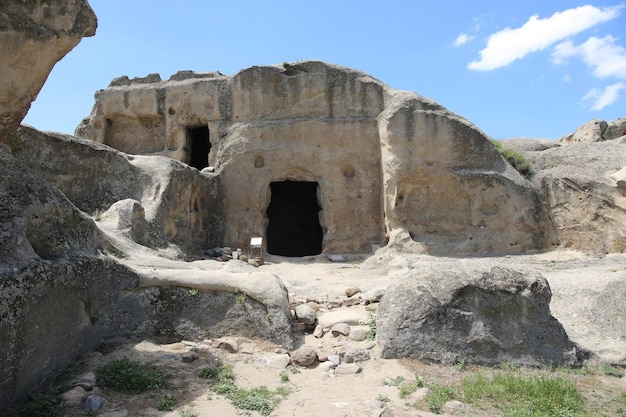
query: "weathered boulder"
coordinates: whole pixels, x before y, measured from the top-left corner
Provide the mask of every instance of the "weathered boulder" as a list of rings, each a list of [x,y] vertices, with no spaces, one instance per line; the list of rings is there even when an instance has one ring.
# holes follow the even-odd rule
[[[555,243],[565,248],[593,252],[622,252],[626,247],[626,194],[621,173],[626,166],[626,146],[615,140],[607,140],[589,143],[570,143],[565,145],[560,142],[553,142],[551,146],[540,140],[521,139],[502,141],[503,146],[517,151],[523,155],[530,165],[533,173],[530,178],[540,192],[554,226],[556,235]]]
[[[605,140],[615,140],[617,139],[623,141],[626,136],[626,116],[625,118],[621,118],[608,122],[606,130],[604,132],[603,136]]]
[[[541,274],[528,270],[516,270],[500,267],[454,270],[442,269],[423,274],[413,273],[389,288],[378,309],[377,339],[381,356],[385,358],[398,358],[407,357],[450,364],[458,362],[485,364],[509,363],[532,366],[555,364],[578,364],[583,357],[583,353],[568,337],[561,324],[551,315],[549,307],[551,296],[549,285]]]
[[[594,119],[584,124],[571,134],[565,136],[558,141],[568,144],[567,143],[590,142],[598,142],[604,140],[603,135],[608,126],[607,122],[603,120],[596,120]]]
[[[190,256],[208,247],[221,246],[223,238],[224,217],[220,203],[220,193],[214,175],[204,174],[170,158],[126,155],[108,146],[64,134],[43,132],[27,126],[22,126],[17,130],[14,156],[24,169],[28,169],[45,179],[60,190],[79,208],[89,214],[102,214],[101,228],[110,229],[128,229],[127,234],[138,243],[153,248],[161,248],[171,244],[177,245]],[[134,220],[121,214],[121,205],[128,205],[130,211],[137,210]],[[120,202],[129,199],[138,202],[139,206],[130,201]]]
[[[56,189],[44,181],[17,166],[10,155],[0,149],[0,289],[0,400],[0,409],[25,394],[47,377],[76,357],[93,349],[105,338],[124,334],[137,327],[139,323],[134,316],[128,316],[124,306],[125,292],[139,286],[139,276],[126,268],[100,254],[111,247],[92,220],[78,210]]]
[[[561,138],[558,142],[566,145],[571,143],[586,142],[596,142],[620,139],[626,135],[626,118],[621,118],[610,122],[594,119],[582,125],[572,133]]]
[[[536,190],[498,154],[488,137],[468,121],[446,110],[443,106],[417,94],[394,89],[360,71],[316,61],[247,68],[228,78],[218,73],[198,74],[186,71],[164,80],[157,76],[131,80],[124,76],[96,94],[96,103],[90,116],[77,128],[76,134],[133,154],[168,156],[201,169],[208,164],[213,167],[225,208],[223,246],[247,247],[252,236],[263,236],[264,249],[271,254],[293,256],[371,251],[371,244],[393,243],[393,236],[408,236],[421,251],[437,254],[486,254],[520,252],[549,246],[553,230]]]
[[[0,49],[2,53],[0,64],[0,146],[11,149],[13,134],[28,111],[31,103],[36,97],[55,64],[80,42],[84,36],[94,36],[97,24],[95,15],[86,0],[61,0],[53,2],[41,0],[3,0],[0,4]]]

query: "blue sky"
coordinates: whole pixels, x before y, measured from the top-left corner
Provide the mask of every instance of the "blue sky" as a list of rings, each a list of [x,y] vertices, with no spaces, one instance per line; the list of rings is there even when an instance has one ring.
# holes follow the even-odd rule
[[[24,121],[40,129],[72,133],[82,118],[88,115],[94,102],[93,95],[98,89],[106,88],[113,78],[123,75],[134,77],[157,72],[165,79],[179,70],[219,71],[229,76],[248,66],[316,59],[361,70],[398,89],[415,91],[436,101],[472,122],[494,138],[537,137],[557,139],[591,119],[612,120],[626,116],[626,4],[618,2],[553,1],[537,0],[513,1],[389,0],[385,2],[341,0],[291,1],[268,0],[264,1],[149,0],[89,0],[100,21],[96,36],[85,39],[56,66]]]

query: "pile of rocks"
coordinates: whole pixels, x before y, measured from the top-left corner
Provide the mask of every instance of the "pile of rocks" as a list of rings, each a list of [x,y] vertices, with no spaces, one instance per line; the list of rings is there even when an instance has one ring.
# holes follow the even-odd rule
[[[96,376],[94,372],[89,372],[78,377],[74,383],[72,388],[61,395],[61,397],[65,404],[69,408],[73,408],[81,406],[86,410],[93,412],[99,411],[103,404],[103,399],[101,395],[100,390],[96,385]]]
[[[291,363],[298,366],[307,367],[319,362],[319,367],[335,375],[360,373],[362,368],[357,363],[371,359],[369,351],[377,345],[373,340],[375,336],[375,314],[378,303],[384,294],[384,289],[376,288],[363,293],[358,287],[347,287],[344,292],[346,296],[328,300],[311,299],[305,298],[300,300],[290,295],[290,307],[292,311],[292,327],[294,331],[312,334],[319,342],[316,346],[305,344],[290,353]],[[338,310],[342,306],[351,308]]]

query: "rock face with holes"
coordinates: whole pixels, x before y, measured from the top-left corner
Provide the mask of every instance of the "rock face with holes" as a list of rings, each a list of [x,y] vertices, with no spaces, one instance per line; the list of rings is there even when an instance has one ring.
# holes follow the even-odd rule
[[[93,111],[76,130],[78,135],[132,154],[168,156],[201,169],[210,164],[214,169],[223,203],[224,246],[248,248],[250,236],[264,237],[264,249],[275,255],[298,256],[338,252],[361,252],[399,236],[408,236],[432,254],[486,254],[516,252],[547,247],[554,241],[551,226],[535,188],[504,161],[486,136],[472,124],[431,101],[414,93],[395,90],[359,71],[315,61],[244,69],[231,77],[216,73],[199,74],[184,70],[164,81],[156,74],[140,79],[116,78],[107,89],[97,92]]]
[[[84,36],[94,36],[97,23],[95,15],[86,0],[62,0],[53,2],[41,0],[22,1],[18,0],[3,0],[0,4],[0,49],[2,53],[0,64],[0,145],[10,148],[14,132],[28,111],[31,103],[38,94],[54,65],[72,49],[76,46]]]
[[[541,274],[528,270],[516,270],[500,267],[486,267],[481,269],[437,269],[428,273],[410,274],[388,289],[379,306],[377,326],[377,339],[382,358],[410,358],[447,363],[490,364],[517,364],[527,366],[561,364],[578,365],[586,354],[569,339],[561,324],[551,315],[549,307],[551,293],[548,283]]]

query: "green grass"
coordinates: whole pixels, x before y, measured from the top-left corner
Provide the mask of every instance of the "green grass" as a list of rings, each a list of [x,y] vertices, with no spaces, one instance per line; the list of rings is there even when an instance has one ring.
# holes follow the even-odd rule
[[[573,382],[559,377],[555,378],[542,376],[532,377],[526,377],[514,374],[497,374],[490,378],[480,374],[465,377],[462,386],[462,395],[461,399],[471,404],[479,404],[487,401],[493,403],[504,412],[504,416],[512,417],[523,416],[528,417],[565,416],[569,417],[582,416],[583,398],[576,388]]]
[[[600,372],[601,372],[605,375],[620,378],[624,376],[624,372],[618,368],[608,364],[603,364],[600,368]]]
[[[112,389],[120,392],[133,393],[140,393],[155,389],[164,388],[168,386],[169,375],[154,366],[145,366],[125,358],[117,360],[113,360],[96,371],[96,375],[99,386]]]
[[[159,400],[157,404],[156,405],[156,409],[160,411],[172,411],[177,404],[178,404],[178,400],[176,396],[171,394],[164,394]]]
[[[434,413],[440,413],[445,403],[455,398],[455,394],[453,389],[449,387],[436,384],[432,384],[430,388],[431,388],[431,392],[427,395],[426,399],[429,409]]]
[[[387,403],[387,402],[391,402],[391,399],[388,397],[381,394],[377,394],[379,395],[376,398],[376,400]]]
[[[50,417],[61,416],[65,414],[65,407],[61,399],[58,395],[48,394],[46,395],[41,395],[34,400],[27,403],[20,408],[18,412],[18,417]]]
[[[531,171],[530,166],[523,156],[517,152],[513,150],[507,149],[499,142],[493,139],[492,142],[500,154],[522,175],[526,178],[530,177]]]
[[[217,394],[222,395],[229,399],[234,407],[244,410],[255,411],[262,415],[269,415],[281,401],[284,398],[289,394],[289,391],[283,388],[279,388],[275,390],[271,390],[264,386],[257,387],[249,389],[238,388],[234,382],[234,375],[231,367],[227,365],[221,365],[217,367],[208,367],[201,370],[200,375],[201,379],[206,379],[211,386],[211,391]],[[284,375],[289,379],[285,371]]]

